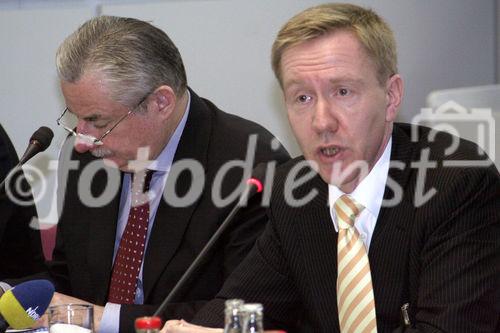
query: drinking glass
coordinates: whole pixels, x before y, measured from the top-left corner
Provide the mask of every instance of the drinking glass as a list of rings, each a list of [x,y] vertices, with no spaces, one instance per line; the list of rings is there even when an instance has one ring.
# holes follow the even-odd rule
[[[93,333],[94,331],[93,324],[94,326],[93,317],[93,305],[77,304],[65,304],[63,305],[50,306],[47,311],[48,315],[48,319],[49,333]]]

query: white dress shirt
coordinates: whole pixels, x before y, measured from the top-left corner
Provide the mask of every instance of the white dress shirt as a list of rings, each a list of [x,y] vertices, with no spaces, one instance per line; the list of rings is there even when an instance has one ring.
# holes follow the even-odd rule
[[[392,142],[392,137],[387,144],[382,155],[367,176],[366,176],[349,196],[365,207],[355,222],[355,226],[368,252],[373,233],[382,203],[388,175],[390,161]],[[334,206],[335,203],[339,197],[345,194],[338,187],[329,184],[329,204],[331,217],[336,231],[338,232],[338,223]]]

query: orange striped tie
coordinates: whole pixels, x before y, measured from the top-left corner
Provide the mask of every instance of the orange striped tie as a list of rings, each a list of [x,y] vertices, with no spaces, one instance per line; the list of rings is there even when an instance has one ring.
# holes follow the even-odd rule
[[[374,296],[369,263],[367,252],[364,244],[360,238],[358,232],[354,226],[355,219],[360,214],[364,207],[356,202],[347,195],[343,195],[334,204],[339,228],[338,239],[338,262],[337,295],[339,322],[342,333],[354,332],[356,333],[377,332],[376,321]]]

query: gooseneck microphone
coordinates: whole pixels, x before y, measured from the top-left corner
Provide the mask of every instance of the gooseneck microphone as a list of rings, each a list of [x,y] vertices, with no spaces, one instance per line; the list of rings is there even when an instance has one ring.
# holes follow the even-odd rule
[[[52,130],[48,127],[42,126],[37,130],[33,133],[29,141],[29,145],[23,155],[20,159],[18,166],[22,165],[34,156],[40,152],[46,150],[49,146],[52,140],[54,135]]]
[[[49,305],[55,290],[53,284],[47,280],[32,280],[20,284],[5,292],[0,298],[0,333],[5,333],[8,326],[15,329],[26,329],[32,327],[35,323],[45,312]]]
[[[240,198],[239,202],[234,207],[194,260],[170,292],[156,311],[153,316],[160,316],[164,312],[165,308],[173,299],[181,288],[201,264],[209,252],[220,237],[227,228],[240,208],[244,206],[251,197],[257,193],[262,192],[263,188],[263,180],[265,175],[267,163],[260,163],[253,169],[251,178],[247,180],[245,189]]]
[[[20,159],[18,164],[14,167],[0,184],[0,194],[4,189],[5,183],[8,178],[13,171],[16,170],[35,155],[47,149],[51,142],[54,135],[52,130],[48,127],[42,126],[32,134],[27,148],[23,155]]]

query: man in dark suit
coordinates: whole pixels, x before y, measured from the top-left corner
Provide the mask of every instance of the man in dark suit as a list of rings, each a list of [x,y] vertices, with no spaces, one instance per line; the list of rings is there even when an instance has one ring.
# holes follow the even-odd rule
[[[269,223],[249,255],[227,280],[216,299],[207,304],[195,317],[194,324],[220,327],[223,323],[224,300],[236,298],[263,303],[265,326],[295,332],[499,332],[500,325],[500,175],[494,166],[475,144],[441,132],[437,133],[428,128],[394,123],[403,94],[402,79],[397,73],[395,44],[390,27],[373,11],[347,4],[327,4],[308,9],[289,20],[280,31],[273,46],[273,68],[283,90],[290,122],[304,155],[278,168],[268,211]],[[163,330],[170,333],[206,333],[208,329],[172,319]]]
[[[4,188],[0,189],[0,279],[11,278],[16,278],[41,271],[43,268],[43,254],[40,239],[40,232],[29,225],[37,214],[31,193],[31,189],[21,170],[13,174],[11,179],[8,183],[8,192]],[[4,180],[12,169],[18,164],[18,158],[16,152],[7,134],[0,124],[0,181]],[[17,188],[16,184],[21,185],[20,192]]]
[[[261,162],[282,162],[290,158],[285,150],[269,132],[257,124],[223,112],[208,100],[198,97],[187,85],[183,63],[176,47],[164,32],[148,23],[134,19],[102,16],[88,21],[64,41],[57,53],[57,67],[67,107],[57,122],[73,135],[61,155],[59,191],[64,195],[50,274],[58,290],[51,304],[86,302],[95,304],[94,313],[99,332],[134,332],[134,318],[152,314],[170,291],[233,207],[253,166]],[[225,279],[248,252],[263,229],[267,218],[256,197],[236,216],[236,220],[201,268],[165,312],[165,318],[190,317],[208,300],[214,297]],[[149,194],[134,186],[149,177]],[[139,202],[141,193],[146,200]]]

